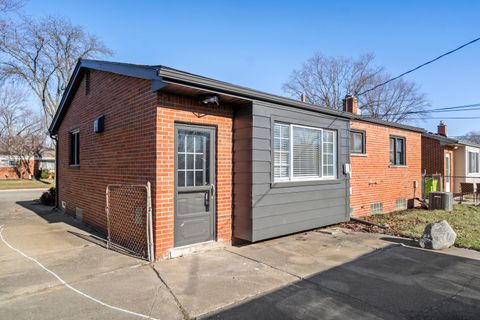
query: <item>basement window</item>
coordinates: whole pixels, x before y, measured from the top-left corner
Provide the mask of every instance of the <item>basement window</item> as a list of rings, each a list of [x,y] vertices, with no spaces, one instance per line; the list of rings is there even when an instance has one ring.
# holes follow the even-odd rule
[[[70,132],[70,138],[69,136],[70,144],[70,158],[69,162],[70,166],[79,166],[80,164],[80,148],[79,144],[80,140],[79,135],[79,130],[77,130]]]
[[[372,203],[371,206],[371,214],[379,214],[383,213],[383,203],[379,203],[381,202],[377,203]]]
[[[400,209],[406,209],[406,199],[404,198],[398,198],[396,201],[396,209],[402,210]]]

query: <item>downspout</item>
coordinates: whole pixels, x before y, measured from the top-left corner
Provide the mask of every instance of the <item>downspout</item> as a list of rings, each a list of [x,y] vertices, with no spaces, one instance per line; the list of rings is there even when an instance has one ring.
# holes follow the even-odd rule
[[[55,195],[55,208],[59,209],[59,195],[58,197],[59,191],[58,193],[59,187],[59,180],[58,176],[59,172],[58,167],[59,167],[58,160],[58,137],[59,136],[50,134],[51,139],[55,141],[55,187],[56,190]]]

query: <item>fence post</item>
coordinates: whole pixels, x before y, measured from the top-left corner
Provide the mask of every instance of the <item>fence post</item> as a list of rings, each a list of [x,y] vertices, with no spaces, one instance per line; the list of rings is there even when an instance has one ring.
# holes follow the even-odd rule
[[[111,242],[110,235],[110,228],[109,209],[109,187],[107,184],[106,191],[106,205],[105,209],[107,224],[107,239],[106,248],[109,249],[110,249],[110,240]]]
[[[152,211],[151,190],[151,183],[147,181],[147,187],[146,185],[147,191],[147,234],[148,240],[147,238],[148,244],[148,258],[150,262],[153,262],[155,258],[153,240],[153,226]]]

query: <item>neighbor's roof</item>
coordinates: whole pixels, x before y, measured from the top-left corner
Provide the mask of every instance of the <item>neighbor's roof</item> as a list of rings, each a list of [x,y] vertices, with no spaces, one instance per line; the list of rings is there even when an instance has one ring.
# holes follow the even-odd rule
[[[464,139],[460,139],[459,138],[458,143],[462,145],[475,147],[480,148],[480,144],[478,144],[474,142]]]
[[[447,144],[457,144],[459,141],[457,139],[451,138],[446,137],[439,134],[425,131],[422,135],[429,138],[434,139]]]
[[[317,112],[333,116],[350,119],[356,116],[349,113],[323,108],[296,100],[271,94],[256,90],[216,80],[189,73],[160,65],[153,66],[149,65],[139,65],[105,61],[81,59],[77,63],[59,106],[50,126],[49,130],[51,134],[55,134],[58,130],[59,125],[67,110],[82,77],[84,71],[90,69],[104,71],[137,78],[151,80],[152,91],[160,90],[166,87],[177,86],[199,89],[205,92],[215,93],[234,98],[238,98],[249,101],[258,100]]]

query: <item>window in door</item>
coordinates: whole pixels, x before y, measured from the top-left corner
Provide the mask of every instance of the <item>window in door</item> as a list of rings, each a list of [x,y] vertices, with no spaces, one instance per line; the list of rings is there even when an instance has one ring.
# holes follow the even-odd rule
[[[210,184],[210,134],[205,132],[200,132],[184,130],[179,130],[178,135],[177,154],[178,158],[177,173],[177,185],[180,187],[202,186]]]

